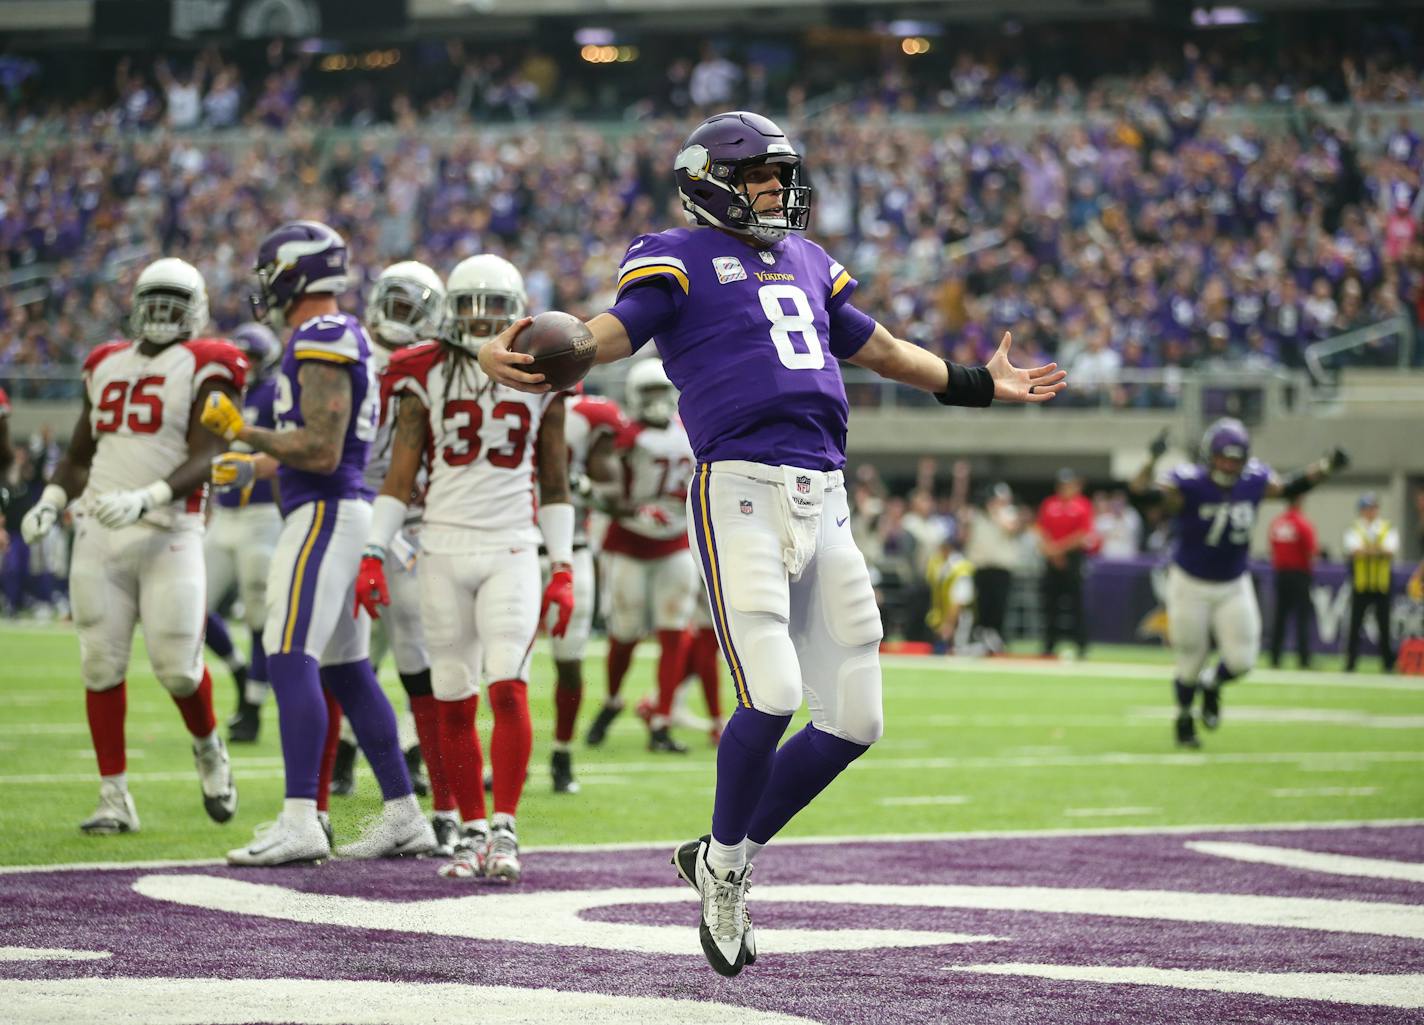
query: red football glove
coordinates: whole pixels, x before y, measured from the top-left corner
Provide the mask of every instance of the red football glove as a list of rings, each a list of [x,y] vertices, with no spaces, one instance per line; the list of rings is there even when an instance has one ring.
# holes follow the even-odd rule
[[[378,606],[388,606],[390,602],[389,591],[385,577],[383,558],[373,554],[368,554],[362,557],[356,582],[353,618],[357,618],[363,608],[373,620],[379,618]]]
[[[541,623],[546,621],[548,611],[551,605],[556,606],[558,610],[556,621],[550,629],[550,636],[557,638],[563,637],[567,631],[574,605],[573,570],[569,564],[559,563],[552,567],[550,580],[544,592],[540,617]]]

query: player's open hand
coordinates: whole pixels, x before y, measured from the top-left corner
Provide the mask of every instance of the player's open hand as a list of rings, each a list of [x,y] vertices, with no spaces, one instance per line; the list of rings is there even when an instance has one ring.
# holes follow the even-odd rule
[[[230,441],[235,440],[245,425],[241,411],[228,395],[220,391],[213,391],[206,398],[200,416],[200,421],[206,429]]]
[[[1005,332],[997,351],[986,365],[994,382],[994,400],[1002,402],[1025,403],[1040,403],[1049,401],[1066,387],[1066,372],[1059,370],[1056,362],[1033,368],[1016,368],[1009,361],[1009,353],[1012,341],[1010,332]]]
[[[547,613],[551,606],[557,608],[557,614],[554,624],[549,628],[550,636],[561,639],[566,633],[574,606],[573,569],[566,562],[552,565],[550,579],[543,596],[540,615],[540,622],[547,622]]]
[[[532,322],[533,318],[524,316],[479,349],[478,360],[481,368],[494,382],[525,392],[542,393],[550,390],[542,374],[532,374],[521,368],[535,360],[531,354],[514,352],[511,347],[513,342]]]

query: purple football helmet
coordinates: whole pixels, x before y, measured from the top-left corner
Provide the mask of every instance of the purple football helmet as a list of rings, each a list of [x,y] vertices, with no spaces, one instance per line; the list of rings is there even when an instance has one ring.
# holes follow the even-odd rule
[[[255,268],[259,291],[251,299],[256,319],[279,331],[285,326],[285,313],[294,301],[306,294],[340,294],[348,288],[346,243],[342,236],[327,225],[314,221],[291,221],[268,234],[259,245]]]
[[[264,324],[257,322],[248,322],[235,329],[229,340],[247,356],[256,378],[264,377],[280,362],[282,345],[272,331]]]
[[[1228,487],[1238,479],[1250,454],[1250,440],[1246,427],[1239,420],[1232,418],[1221,418],[1210,425],[1204,434],[1201,447],[1201,459],[1207,466],[1213,480],[1223,487]],[[1229,460],[1235,463],[1223,465],[1218,460]]]
[[[782,130],[771,120],[754,112],[735,111],[713,115],[696,128],[682,144],[673,168],[683,209],[692,222],[721,228],[770,244],[779,241],[792,231],[805,231],[809,221],[812,189],[802,183],[801,158]],[[748,199],[742,176],[747,167],[762,164],[776,165],[781,182],[782,212],[772,215],[756,213]]]

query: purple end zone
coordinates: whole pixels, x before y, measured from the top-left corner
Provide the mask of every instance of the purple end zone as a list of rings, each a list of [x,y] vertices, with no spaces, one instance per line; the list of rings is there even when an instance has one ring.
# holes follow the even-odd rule
[[[414,922],[383,929],[282,919],[144,897],[133,888],[137,879],[154,876],[215,876],[321,894],[398,904],[451,897],[518,899],[557,891],[622,891],[681,887],[667,862],[668,851],[531,852],[519,889],[458,885],[438,878],[432,861],[332,863],[316,868],[237,870],[216,867],[0,873],[0,946],[111,951],[102,961],[0,960],[0,1020],[8,981],[89,978],[360,979],[533,987],[621,996],[664,996],[788,1013],[827,1023],[1139,1022],[1424,1023],[1424,989],[1414,1007],[952,970],[969,966],[1016,965],[1137,967],[1237,973],[1343,973],[1387,976],[1424,973],[1424,882],[1259,863],[1192,850],[1189,842],[1211,840],[1404,863],[1398,874],[1417,878],[1424,826],[794,845],[770,847],[759,860],[750,903],[763,936],[761,959],[734,981],[710,971],[697,948],[695,901],[643,904],[611,899],[582,913],[582,922],[684,927],[682,954],[561,946],[522,938],[517,929],[502,939],[425,935]],[[1327,918],[1349,921],[1358,905],[1413,905],[1414,922],[1391,930],[1357,926],[1311,928],[1010,908],[777,899],[776,888],[803,885],[994,887],[1009,890],[1153,890],[1190,895],[1218,895],[1218,904],[1246,897],[1309,898],[1326,904]],[[771,941],[777,930],[909,930],[974,935],[998,940],[777,954]],[[1193,908],[1211,906],[1212,897],[1193,897]]]

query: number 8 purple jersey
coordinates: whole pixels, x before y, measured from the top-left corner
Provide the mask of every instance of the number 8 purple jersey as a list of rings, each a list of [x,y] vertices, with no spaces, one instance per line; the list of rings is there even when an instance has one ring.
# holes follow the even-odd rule
[[[1233,485],[1225,489],[1213,481],[1207,468],[1194,464],[1182,464],[1158,478],[1160,486],[1177,489],[1182,498],[1182,507],[1176,518],[1176,536],[1173,555],[1175,563],[1192,576],[1206,581],[1227,581],[1236,579],[1246,572],[1249,548],[1257,510],[1274,475],[1270,467],[1252,458]]]
[[[636,238],[630,246],[619,271],[618,298],[652,278],[660,279],[670,292],[676,313],[655,335],[668,376],[680,391],[679,410],[698,461],[739,460],[830,470],[844,466],[848,403],[837,360],[850,358],[868,338],[868,331],[833,331],[833,314],[849,300],[857,282],[816,244],[794,234],[764,250],[718,230],[704,227],[675,229]],[[633,337],[635,350],[648,339]]]

